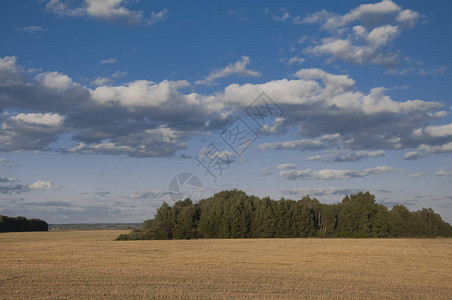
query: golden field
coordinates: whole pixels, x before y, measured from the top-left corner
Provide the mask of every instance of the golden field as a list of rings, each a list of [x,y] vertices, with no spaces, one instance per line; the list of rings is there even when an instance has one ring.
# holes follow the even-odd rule
[[[110,298],[120,299],[185,298],[193,299],[272,298],[388,298],[407,299],[417,298],[450,299],[452,295],[452,239],[265,239],[209,240],[145,241],[112,241],[116,236],[127,231],[73,231],[0,234],[0,299],[79,299]]]

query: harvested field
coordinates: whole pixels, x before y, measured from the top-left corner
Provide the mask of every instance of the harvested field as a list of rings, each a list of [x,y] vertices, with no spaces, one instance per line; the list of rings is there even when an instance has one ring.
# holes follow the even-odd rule
[[[328,297],[359,298],[423,298],[446,299],[452,295],[452,239],[254,239],[218,240],[131,241],[112,241],[116,236],[127,231],[82,231],[11,233],[0,233],[0,299],[32,298],[37,299],[126,298],[191,298],[195,299],[266,298],[324,298]]]

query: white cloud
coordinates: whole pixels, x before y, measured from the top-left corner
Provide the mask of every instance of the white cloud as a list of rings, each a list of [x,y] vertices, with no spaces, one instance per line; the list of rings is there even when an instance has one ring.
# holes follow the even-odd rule
[[[429,145],[423,144],[418,147],[419,150],[427,152],[428,154],[447,153],[452,152],[452,142],[450,142],[440,145]]]
[[[408,176],[411,178],[418,178],[422,176],[423,176],[422,173],[410,173]]]
[[[304,43],[307,39],[308,37],[309,36],[305,35],[304,36],[299,39],[298,39],[297,43],[300,44]]]
[[[72,79],[68,76],[64,74],[55,71],[53,72],[49,72],[41,73],[36,76],[36,80],[42,85],[52,89],[60,91],[64,91],[66,90],[73,85]]]
[[[19,114],[10,118],[12,120],[18,121],[32,125],[43,125],[51,127],[59,127],[63,125],[65,118],[65,117],[58,114],[52,113],[47,113],[43,114],[37,113],[32,113],[24,114],[26,113],[21,113]]]
[[[284,111],[284,117],[275,119],[273,123],[265,128],[267,134],[295,133],[294,139],[280,142],[264,143],[256,147],[263,149],[328,149],[335,148],[353,151],[349,153],[338,153],[336,157],[326,157],[335,153],[323,153],[318,159],[338,159],[353,160],[376,156],[386,149],[415,149],[420,156],[449,151],[447,144],[451,141],[447,125],[433,126],[429,124],[431,120],[445,117],[444,111],[437,111],[442,107],[442,103],[417,99],[398,101],[384,94],[385,88],[374,88],[368,93],[358,92],[355,80],[347,75],[331,74],[319,69],[301,69],[296,74],[297,79],[284,79],[268,81],[260,84],[231,84],[219,92],[204,95],[186,90],[190,85],[186,80],[154,82],[143,80],[109,86],[101,86],[91,89],[75,82],[67,75],[57,72],[44,72],[32,78],[16,64],[16,57],[0,58],[0,94],[4,113],[0,115],[0,123],[4,129],[0,133],[0,150],[5,151],[19,151],[53,149],[52,145],[63,132],[69,135],[78,146],[66,145],[69,150],[81,153],[124,154],[132,156],[168,156],[184,148],[188,139],[198,134],[225,128],[233,111],[243,111],[263,91]],[[162,127],[174,133],[173,138],[165,139],[154,131]],[[32,113],[19,116],[6,112],[19,110]],[[420,124],[426,124],[419,136],[414,135]]]
[[[448,124],[440,126],[428,126],[423,129],[423,133],[433,137],[443,137],[452,136],[452,123]],[[420,134],[417,130],[413,133],[416,135]]]
[[[409,160],[415,160],[433,155],[435,154],[452,153],[452,142],[445,142],[445,143],[437,145],[423,144],[417,147],[417,151],[410,152],[405,154],[404,159]]]
[[[92,81],[93,84],[97,86],[101,86],[108,85],[110,82],[111,84],[111,78],[107,77],[102,77],[98,76],[95,80]]]
[[[413,26],[414,26],[417,21],[422,17],[418,12],[410,10],[411,9],[404,9],[406,10],[401,11],[397,17],[396,18],[397,21],[404,24],[407,24],[412,27]]]
[[[41,26],[26,26],[24,27],[20,27],[16,29],[16,30],[20,32],[24,32],[32,35],[37,33],[42,32],[49,31]]]
[[[328,150],[324,151],[324,155],[311,156],[305,159],[308,160],[314,161],[337,162],[344,162],[357,161],[362,160],[368,158],[380,157],[384,155],[384,150],[367,151],[367,150],[354,151],[348,150]]]
[[[290,18],[290,15],[285,8],[281,8],[278,13],[273,15],[273,19],[279,21],[284,21]]]
[[[296,165],[291,163],[284,163],[279,165],[276,167],[280,170],[295,169],[296,169]]]
[[[278,175],[285,179],[290,180],[340,180],[353,178],[364,177],[371,175],[381,174],[396,171],[392,168],[387,166],[379,166],[374,168],[368,168],[362,171],[350,170],[324,169],[316,171],[311,169],[298,170],[294,169],[281,171]]]
[[[117,59],[113,58],[108,58],[110,59],[105,59],[100,61],[101,64],[115,64],[117,61]]]
[[[404,10],[392,1],[386,0],[373,4],[363,4],[343,15],[339,15],[323,10],[304,18],[301,22],[308,23],[322,23],[322,28],[330,31],[334,34],[327,38],[322,39],[318,45],[305,48],[306,53],[311,53],[315,55],[326,55],[331,57],[331,60],[338,59],[357,64],[375,64],[384,66],[392,69],[400,63],[399,54],[395,51],[391,51],[388,46],[400,33],[403,28],[412,27],[416,24],[421,17],[419,13],[408,9]]]
[[[151,81],[139,80],[130,83],[125,86],[104,86],[98,87],[91,92],[93,99],[98,102],[104,104],[118,104],[127,107],[134,107],[138,106],[145,107],[156,107],[167,101],[178,89],[189,86],[188,81],[169,81],[165,80],[157,84]]]
[[[398,76],[407,75],[417,75],[424,76],[433,75],[444,74],[447,69],[448,68],[444,66],[436,68],[430,69],[425,70],[424,68],[412,67],[405,68],[399,69],[392,68],[385,71],[386,74],[393,75],[400,75]]]
[[[110,76],[112,77],[103,77],[99,76],[94,80],[91,83],[97,86],[103,86],[111,84],[114,79],[119,79],[124,77],[127,76],[128,73],[124,71],[125,72],[120,71],[116,71]]]
[[[107,20],[110,20],[120,18],[125,18],[132,22],[138,22],[141,20],[143,13],[142,11],[131,11],[125,7],[121,5],[123,1],[121,0],[85,0],[86,6],[86,13],[91,16]]]
[[[297,57],[293,57],[291,58],[287,61],[287,65],[293,65],[295,64],[300,65],[306,60],[303,58]]]
[[[70,17],[78,16],[82,16],[87,13],[86,12],[86,7],[79,7],[74,9],[69,7],[68,3],[65,2],[61,0],[50,0],[46,5],[46,10],[61,16],[72,16]]]
[[[22,113],[15,116],[11,116],[6,112],[0,116],[0,120],[2,123],[2,129],[0,132],[0,151],[11,151],[34,150],[39,150],[45,147],[50,143],[56,140],[58,135],[64,131],[63,122],[64,124],[65,117],[58,114],[50,113],[41,114],[39,113]]]
[[[148,129],[141,132],[135,132],[125,136],[120,136],[104,142],[87,144],[81,142],[76,146],[71,149],[67,150],[67,152],[86,154],[98,153],[103,154],[114,155],[127,154],[134,157],[143,157],[166,156],[172,155],[178,150],[186,148],[187,144],[181,140],[183,137],[183,132],[173,130],[164,126],[154,129]]]
[[[167,18],[168,10],[163,8],[160,12],[151,12],[151,13],[149,18],[144,17],[144,12],[140,10],[130,10],[122,4],[128,1],[120,0],[84,0],[83,5],[74,8],[70,7],[68,1],[58,0],[50,0],[46,5],[46,10],[61,16],[66,16],[77,17],[88,16],[108,21],[124,20],[132,24],[137,24],[144,23],[150,25],[152,25]]]
[[[0,70],[3,71],[9,71],[9,72],[13,71],[17,71],[18,69],[16,62],[17,58],[14,56],[7,56],[3,58],[0,58]]]
[[[111,77],[114,78],[122,78],[126,76],[127,76],[128,72],[124,71],[115,71],[112,75]]]
[[[0,176],[0,183],[9,183],[17,181],[17,179],[15,178]]]
[[[4,158],[0,158],[0,167],[6,167],[8,168],[16,165],[15,163],[11,162],[8,160]],[[4,178],[6,177],[1,177]]]
[[[259,173],[262,176],[268,176],[273,175],[273,171],[272,173],[271,168],[270,166],[265,166],[267,167],[262,168]]]
[[[168,10],[166,9],[162,9],[159,13],[151,12],[151,15],[149,21],[148,19],[148,24],[151,25],[152,25],[158,22],[162,21],[166,19],[168,15]]]
[[[342,195],[353,194],[358,192],[361,190],[344,188],[330,187],[323,187],[319,188],[295,188],[281,191],[285,194],[290,195],[304,195],[317,196],[338,195]]]
[[[234,63],[231,63],[226,67],[220,70],[215,71],[210,73],[205,79],[196,81],[195,84],[204,85],[210,85],[214,84],[216,80],[230,76],[234,74],[241,76],[245,76],[256,77],[260,76],[259,72],[247,69],[247,66],[250,62],[250,58],[246,56],[242,56],[241,60]]]
[[[379,23],[383,21],[397,21],[404,24],[406,22],[410,24],[417,21],[420,16],[418,13],[409,10],[403,11],[401,7],[389,0],[384,0],[374,4],[363,4],[351,10],[345,15],[340,15],[320,13],[324,18],[311,19],[317,22],[324,22],[323,27],[326,29],[335,29],[346,26],[354,22],[359,22],[367,26],[371,26]]]
[[[333,38],[327,38],[322,40],[321,44],[313,47],[306,48],[306,52],[316,55],[333,55],[331,56],[351,63],[362,64],[372,64],[381,65],[389,67],[392,67],[397,65],[399,61],[397,54],[392,52],[381,52],[378,47],[369,44],[359,45],[354,44],[351,40],[347,39]]]
[[[24,79],[23,73],[21,75],[21,70],[16,63],[18,57],[12,56],[7,56],[3,58],[0,57],[0,87],[5,86],[14,86],[22,83]]]
[[[429,70],[425,70],[422,68],[416,73],[419,75],[431,75],[444,74],[447,68],[446,66],[441,66],[443,67],[434,68]]]
[[[375,28],[367,35],[367,39],[372,47],[377,48],[385,45],[399,35],[399,30],[398,26],[387,25]]]
[[[423,157],[423,155],[417,151],[410,151],[412,152],[408,152],[404,154],[404,159],[407,160],[416,160],[422,157]]]
[[[129,197],[129,199],[153,199],[160,198],[166,195],[168,195],[168,192],[158,191],[147,190],[144,190],[136,192],[130,194]]]
[[[281,142],[269,142],[263,143],[258,146],[259,149],[286,150],[293,150],[297,149],[302,150],[311,150],[325,148],[330,147],[328,146],[335,143],[339,140],[340,136],[339,134],[330,134],[328,135],[324,135],[318,138],[314,139],[306,139],[296,140]]]
[[[444,171],[445,170],[440,170],[434,174],[436,175],[434,176],[448,176],[452,175],[452,172]]]
[[[28,186],[29,189],[36,190],[42,190],[55,189],[60,188],[49,181],[37,181],[35,182],[34,182],[29,185]]]

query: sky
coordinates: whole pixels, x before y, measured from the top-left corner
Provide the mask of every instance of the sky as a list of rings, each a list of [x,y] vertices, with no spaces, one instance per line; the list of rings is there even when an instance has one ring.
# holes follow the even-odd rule
[[[151,218],[164,200],[170,204],[188,195],[195,201],[223,190],[237,188],[255,196],[298,200],[307,194],[325,203],[340,202],[345,195],[367,190],[376,195],[377,202],[388,206],[403,204],[413,211],[430,206],[448,222],[452,222],[452,75],[451,1],[278,1],[213,1],[65,0],[2,0],[0,8],[0,215],[42,218],[50,223],[139,222]]]

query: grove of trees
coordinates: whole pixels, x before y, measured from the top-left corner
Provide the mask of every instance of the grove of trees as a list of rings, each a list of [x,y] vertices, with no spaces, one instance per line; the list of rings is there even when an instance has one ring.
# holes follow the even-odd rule
[[[447,237],[452,236],[452,226],[444,221],[430,208],[412,212],[402,205],[395,205],[390,211],[386,206],[376,203],[375,196],[367,192],[346,196],[339,204],[321,204],[317,199],[306,196],[298,201],[282,199],[276,201],[266,197],[261,199],[255,196],[250,196],[239,190],[231,190],[218,193],[210,198],[202,200],[198,203],[193,203],[190,199],[180,200],[170,207],[165,201],[157,211],[154,218],[143,222],[141,229],[136,229],[129,233],[120,235],[116,240],[159,239],[225,238],[285,238],[308,237],[351,237],[355,238],[414,237]]]
[[[38,219],[28,219],[24,217],[19,216],[14,218],[0,215],[0,232],[10,232],[33,231],[48,231],[48,225],[45,221]]]

